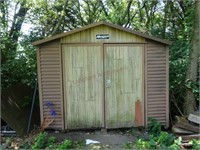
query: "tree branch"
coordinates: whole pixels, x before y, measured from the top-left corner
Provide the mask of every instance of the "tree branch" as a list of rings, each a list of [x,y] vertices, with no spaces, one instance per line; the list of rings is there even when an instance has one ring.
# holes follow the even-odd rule
[[[101,0],[99,1],[104,13],[107,19],[108,17],[109,19],[109,16],[106,10],[102,1],[103,0]]]
[[[13,44],[17,42],[19,37],[19,33],[21,29],[23,23],[28,10],[30,9],[27,7],[26,6],[26,1],[23,1],[20,5],[19,11],[14,15],[13,20],[13,21],[9,35],[10,39],[11,38],[13,42]],[[12,47],[12,50],[14,51],[16,50],[16,46]]]
[[[65,12],[68,2],[68,0],[66,0],[64,4],[63,10],[62,11],[61,16],[56,26],[52,32],[52,34],[50,35],[54,35],[58,33],[59,29],[64,18],[66,13]]]
[[[124,18],[125,18],[127,12],[127,19],[125,27],[127,27],[128,23],[129,25],[130,19],[130,9],[132,2],[132,0],[130,0],[127,6],[126,13],[125,11]]]

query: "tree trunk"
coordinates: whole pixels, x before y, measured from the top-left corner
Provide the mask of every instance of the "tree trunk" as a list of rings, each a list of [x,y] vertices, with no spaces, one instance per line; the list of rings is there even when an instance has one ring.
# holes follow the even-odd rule
[[[199,52],[200,43],[199,39],[200,27],[199,29],[200,21],[200,1],[198,0],[196,0],[195,3],[195,14],[194,27],[194,31],[192,41],[192,49],[190,55],[189,61],[190,61],[188,66],[187,75],[187,80],[189,79],[190,81],[195,82],[197,81],[198,64]],[[184,104],[184,114],[187,115],[195,110],[196,105],[196,101],[193,93],[191,89],[187,89]]]

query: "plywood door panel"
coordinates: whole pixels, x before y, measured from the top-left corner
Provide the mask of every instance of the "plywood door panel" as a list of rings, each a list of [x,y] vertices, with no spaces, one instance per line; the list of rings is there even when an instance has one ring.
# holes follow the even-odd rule
[[[119,45],[105,44],[104,48],[105,52],[104,57],[105,55],[105,67],[104,65],[105,71],[105,93],[106,127],[111,128],[128,127],[135,126],[144,125],[144,116],[143,92],[143,45]]]
[[[103,55],[102,46],[88,45],[64,45],[63,48],[64,57],[65,83],[65,101],[66,115],[65,113],[66,127],[68,129],[83,128],[102,127],[104,122],[103,123],[104,118],[103,111],[104,113],[103,106]]]

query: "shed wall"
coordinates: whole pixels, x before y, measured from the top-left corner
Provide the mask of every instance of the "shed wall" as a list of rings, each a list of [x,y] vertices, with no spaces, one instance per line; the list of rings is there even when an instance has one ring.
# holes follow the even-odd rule
[[[61,37],[61,42],[64,43],[83,43],[100,42],[115,42],[113,43],[120,42],[145,42],[145,38],[127,32],[114,28],[103,25],[99,25],[101,26],[97,26],[93,28],[92,28],[79,32],[66,36],[62,38]],[[99,34],[109,34],[109,39],[96,39],[96,35]]]
[[[168,126],[169,121],[168,114],[169,105],[168,102],[168,53],[169,51],[166,45],[155,42],[151,40],[145,40],[145,38],[126,32],[110,27],[102,25],[75,33],[50,42],[46,43],[40,45],[38,51],[38,67],[40,99],[41,115],[41,123],[45,117],[51,117],[50,110],[46,105],[49,101],[53,103],[53,108],[56,113],[55,120],[50,124],[49,128],[64,129],[64,118],[63,103],[63,89],[62,85],[64,81],[63,82],[62,75],[62,71],[61,43],[131,43],[143,43],[147,42],[145,49],[145,114],[146,124],[149,116],[155,118],[163,124]],[[109,34],[110,38],[108,39],[96,39],[96,34],[104,34]]]
[[[63,92],[62,86],[62,82],[61,55],[60,42],[61,41],[57,40],[52,42],[46,43],[40,46],[38,50],[38,65],[39,85],[40,96],[41,118],[41,122],[42,124],[44,118],[46,117],[54,119],[54,120],[49,126],[49,128],[53,128],[62,129],[64,128],[63,119],[63,106],[62,102],[63,96],[62,92]],[[55,110],[56,114],[53,118],[50,111],[50,109],[51,109]],[[53,105],[53,106],[48,107],[47,105],[49,102],[54,104]]]
[[[168,126],[168,121],[169,123],[168,116],[168,111],[169,107],[168,102],[168,55],[168,48],[164,45],[159,44],[149,40],[148,43],[146,54],[146,105],[146,123],[149,116],[157,119],[162,124]]]

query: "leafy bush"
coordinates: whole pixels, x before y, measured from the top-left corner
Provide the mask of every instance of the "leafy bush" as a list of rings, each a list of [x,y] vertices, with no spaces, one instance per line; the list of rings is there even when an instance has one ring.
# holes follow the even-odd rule
[[[47,141],[47,146],[50,146],[55,144],[56,142],[56,138],[54,136],[50,136]]]
[[[81,140],[77,141],[74,141],[73,144],[75,148],[79,149],[83,149],[85,146],[85,140]]]
[[[149,134],[155,136],[159,136],[161,132],[161,124],[159,122],[158,123],[156,119],[152,118],[148,118],[148,121],[150,121],[148,124],[148,126]]]
[[[182,143],[182,138],[180,137],[176,139],[174,135],[167,132],[165,132],[161,131],[161,127],[160,123],[158,123],[155,119],[151,118],[149,118],[150,121],[148,125],[150,136],[149,140],[139,139],[135,142],[136,149],[171,149],[176,150],[180,149],[180,147]],[[192,144],[193,147],[191,148],[196,149],[200,149],[200,140],[192,140],[188,143]],[[128,149],[129,148],[133,147],[133,145],[128,145]]]
[[[125,149],[133,149],[133,143],[131,142],[127,142],[129,143],[125,143],[124,146]]]
[[[166,132],[161,132],[161,134],[157,137],[156,135],[156,137],[152,135],[150,136],[150,140],[148,141],[146,141],[142,139],[140,139],[136,141],[136,145],[137,149],[165,149],[172,145],[174,142],[175,137],[173,135]]]
[[[149,149],[150,147],[150,143],[142,139],[139,139],[136,141],[136,145],[137,149]]]
[[[73,144],[72,141],[68,140],[64,140],[60,145],[58,148],[59,149],[72,149]]]
[[[191,143],[193,147],[191,147],[195,150],[199,150],[200,148],[200,140],[192,139],[194,140],[189,141],[190,145]]]
[[[61,143],[57,143],[57,141],[55,137],[54,136],[50,136],[48,139],[48,136],[46,132],[42,132],[44,133],[39,133],[36,138],[35,138],[33,143],[31,147],[29,148],[36,149],[59,149],[57,150],[64,149],[80,148],[78,149],[83,148],[84,148],[85,144],[84,143],[86,142],[82,141],[73,141],[66,139],[62,142]]]
[[[167,147],[171,145],[171,143],[172,145],[175,139],[175,136],[172,134],[170,134],[166,132],[161,132],[159,138],[158,136],[157,142],[161,145]]]
[[[47,133],[45,132],[43,133],[38,133],[40,134],[36,137],[35,142],[32,147],[32,149],[41,149],[45,148],[47,140]]]

